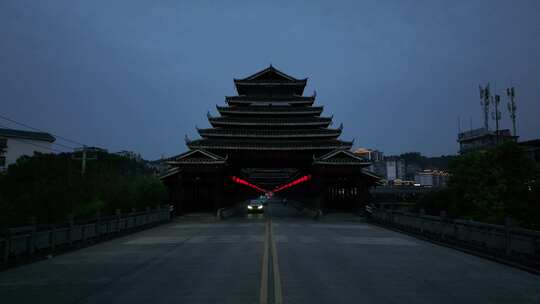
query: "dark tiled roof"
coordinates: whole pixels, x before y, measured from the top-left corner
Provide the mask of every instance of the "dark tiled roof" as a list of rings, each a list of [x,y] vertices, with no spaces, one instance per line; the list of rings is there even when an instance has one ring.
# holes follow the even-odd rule
[[[259,81],[284,82],[298,82],[307,80],[305,79],[298,79],[279,70],[271,65],[264,69],[244,78],[240,79],[234,79],[235,82],[255,82]]]
[[[190,164],[188,163],[197,164],[225,164],[226,159],[218,155],[216,155],[208,151],[198,149],[194,149],[186,152],[167,162],[172,165],[177,164]]]
[[[187,144],[190,148],[225,150],[323,150],[346,149],[350,148],[352,146],[352,142],[347,142],[333,139],[323,140],[255,140],[238,140],[216,139],[201,139],[188,142]]]
[[[281,106],[253,106],[225,107],[217,106],[217,110],[222,114],[246,114],[253,115],[251,114],[260,115],[273,115],[275,114],[280,115],[284,114],[297,115],[320,115],[323,110],[323,106],[313,107],[303,107]]]
[[[42,141],[53,142],[57,139],[51,135],[51,134],[43,132],[38,132],[18,130],[12,129],[0,128],[0,137],[13,138],[27,139],[32,140],[37,140]]]
[[[264,138],[311,138],[324,137],[328,138],[337,137],[341,134],[341,129],[327,129],[323,128],[282,130],[278,129],[245,129],[211,128],[209,129],[199,129],[199,134],[203,137],[241,137]]]
[[[292,126],[297,125],[321,125],[328,126],[333,119],[330,117],[302,117],[280,118],[266,118],[248,117],[244,118],[232,117],[210,117],[209,119],[210,123],[214,124],[235,125],[281,125],[285,126],[290,125]]]
[[[313,101],[315,100],[315,96],[301,96],[297,95],[287,96],[248,96],[242,95],[240,96],[226,96],[226,101],[250,101],[254,102],[263,101],[269,101],[267,102],[273,101],[277,102],[282,101],[288,101],[286,102],[295,101]]]
[[[345,150],[337,150],[329,153],[318,158],[314,162],[315,164],[338,165],[354,165],[369,166],[370,162],[356,155],[349,151]]]

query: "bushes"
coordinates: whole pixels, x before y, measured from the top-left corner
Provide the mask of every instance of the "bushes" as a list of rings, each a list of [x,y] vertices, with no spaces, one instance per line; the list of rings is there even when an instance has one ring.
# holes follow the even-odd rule
[[[10,166],[6,174],[0,177],[0,225],[10,226],[27,224],[30,217],[34,217],[38,223],[59,223],[64,222],[69,214],[73,214],[77,219],[93,217],[99,209],[103,215],[113,214],[117,208],[127,212],[133,208],[142,209],[147,206],[155,206],[164,202],[166,195],[166,189],[159,179],[142,163],[113,154],[103,153],[98,153],[97,160],[88,161],[86,173],[82,177],[80,169],[81,161],[73,159],[71,153],[57,155],[49,154],[37,154],[32,157],[21,157],[15,164]]]
[[[511,217],[517,221],[519,225],[535,229],[540,229],[540,170],[537,164],[527,158],[517,143],[509,142],[489,151],[471,153],[460,156],[450,163],[450,174],[449,187],[439,192],[428,195],[418,204],[417,208],[423,208],[429,213],[438,215],[439,211],[446,210],[450,216],[473,219],[479,221],[502,224],[506,217]]]

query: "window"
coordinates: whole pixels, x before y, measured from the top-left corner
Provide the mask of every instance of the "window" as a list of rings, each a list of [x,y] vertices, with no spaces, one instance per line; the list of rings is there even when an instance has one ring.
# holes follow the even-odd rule
[[[4,156],[0,156],[0,167],[5,167],[6,159],[6,157]]]

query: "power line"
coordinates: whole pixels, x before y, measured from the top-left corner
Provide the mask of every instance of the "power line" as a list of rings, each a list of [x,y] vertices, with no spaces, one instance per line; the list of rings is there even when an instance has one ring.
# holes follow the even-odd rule
[[[36,131],[49,133],[55,136],[56,137],[68,142],[81,146],[86,146],[86,145],[77,141],[73,140],[67,138],[54,133],[45,131],[28,125],[17,121],[3,115],[0,115],[0,118],[25,127]],[[68,147],[71,149],[73,149],[73,147]],[[62,144],[57,144],[60,145]]]

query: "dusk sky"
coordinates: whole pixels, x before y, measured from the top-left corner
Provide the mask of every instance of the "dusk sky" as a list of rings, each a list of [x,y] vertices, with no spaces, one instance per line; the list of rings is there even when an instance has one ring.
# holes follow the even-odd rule
[[[192,1],[160,0],[148,1],[0,0],[0,114],[35,127],[90,145],[107,148],[111,151],[134,150],[149,160],[185,152],[184,134],[197,139],[195,126],[208,127],[206,111],[216,114],[215,105],[224,105],[224,95],[235,95],[233,78],[241,78],[265,68],[271,63],[280,70],[299,78],[309,77],[306,96],[317,90],[316,104],[325,106],[324,116],[334,115],[334,126],[344,123],[343,140],[355,139],[355,146],[379,149],[387,155],[415,151],[428,155],[455,154],[459,116],[465,129],[482,125],[478,85],[489,82],[496,93],[503,95],[503,127],[511,128],[504,89],[515,85],[518,105],[518,134],[522,140],[540,138],[540,0],[497,1],[493,0],[365,1]],[[0,125],[16,128],[20,126],[1,120]]]

